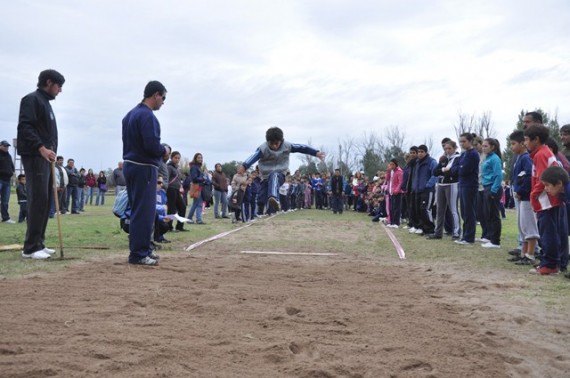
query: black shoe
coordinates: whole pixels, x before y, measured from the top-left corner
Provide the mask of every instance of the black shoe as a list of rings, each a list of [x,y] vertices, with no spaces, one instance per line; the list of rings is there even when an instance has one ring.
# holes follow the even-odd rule
[[[161,243],[166,244],[168,243],[171,243],[171,241],[166,239],[163,239],[157,242]]]
[[[222,216],[221,218],[225,219],[229,219],[231,217],[227,216]]]
[[[196,222],[196,224],[201,225],[205,225],[206,223],[202,221],[198,221],[200,222]]]
[[[452,240],[459,240],[460,238],[460,236],[458,235],[454,235],[453,237],[452,235]]]
[[[148,256],[141,259],[134,261],[129,261],[129,264],[138,265],[154,266],[158,265],[158,261]]]
[[[523,259],[523,257],[519,255],[517,256],[513,256],[513,257],[508,259],[507,261],[512,262],[517,262]]]
[[[181,232],[188,232],[189,230],[182,228],[178,228],[180,229],[176,229],[176,231]]]
[[[427,240],[431,240],[442,239],[442,236],[439,236],[435,234],[429,234],[426,238]]]
[[[515,256],[519,255],[520,257],[521,251],[521,250],[517,248],[517,249],[510,250],[508,253],[510,255]]]
[[[517,265],[532,265],[535,260],[532,260],[525,256],[518,261],[514,263]]]

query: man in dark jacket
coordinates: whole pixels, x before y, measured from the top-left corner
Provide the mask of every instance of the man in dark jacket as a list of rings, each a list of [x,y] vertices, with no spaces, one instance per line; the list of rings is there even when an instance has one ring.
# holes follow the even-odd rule
[[[68,182],[67,187],[66,198],[65,203],[66,211],[69,211],[69,207],[71,207],[71,214],[79,214],[79,198],[80,196],[79,191],[79,187],[80,175],[74,163],[74,159],[68,159],[68,163],[65,169],[68,176]]]
[[[331,194],[332,194],[331,198],[332,202],[331,206],[334,214],[342,214],[344,206],[343,203],[343,192],[344,186],[343,177],[341,176],[340,169],[336,168],[333,176],[331,179]]]
[[[50,69],[41,72],[38,79],[37,90],[25,96],[21,101],[20,107],[17,140],[17,147],[26,175],[27,202],[28,208],[27,229],[22,257],[36,259],[48,259],[55,251],[44,246],[45,235],[53,190],[53,181],[51,164],[55,161],[58,143],[58,131],[55,117],[49,101],[53,100],[61,92],[65,79],[59,72]]]
[[[16,222],[12,220],[11,221],[8,210],[11,188],[10,181],[15,171],[13,162],[9,152],[9,148],[11,145],[5,140],[0,143],[0,199],[1,221],[8,224],[13,224]]]

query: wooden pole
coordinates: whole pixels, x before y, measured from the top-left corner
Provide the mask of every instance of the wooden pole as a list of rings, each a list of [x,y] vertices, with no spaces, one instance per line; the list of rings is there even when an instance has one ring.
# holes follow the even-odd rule
[[[59,205],[59,201],[57,188],[55,160],[52,163],[52,173],[53,189],[55,205],[56,217],[58,230],[58,234],[60,250],[60,259],[64,259],[64,252],[62,235],[61,218],[60,210]]]

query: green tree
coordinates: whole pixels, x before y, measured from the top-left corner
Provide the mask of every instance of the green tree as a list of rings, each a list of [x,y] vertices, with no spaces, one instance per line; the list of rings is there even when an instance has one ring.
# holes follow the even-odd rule
[[[237,167],[243,163],[233,160],[233,161],[227,162],[222,164],[222,171],[225,175],[225,176],[231,180],[233,177],[237,172]]]
[[[379,154],[377,154],[374,150],[370,149],[366,149],[361,161],[362,166],[366,176],[371,177],[375,175],[377,171],[383,168],[382,160]]]

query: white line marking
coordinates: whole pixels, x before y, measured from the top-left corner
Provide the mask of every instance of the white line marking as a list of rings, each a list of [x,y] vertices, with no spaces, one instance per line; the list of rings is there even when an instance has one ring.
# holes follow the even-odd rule
[[[336,256],[339,254],[335,253],[313,253],[293,252],[289,252],[267,251],[242,251],[239,253],[246,254],[256,254],[277,255],[297,255],[318,256]]]
[[[383,227],[386,232],[394,245],[395,248],[401,260],[402,259],[406,259],[405,253],[399,242],[389,228],[387,228],[383,223],[382,225]]]
[[[253,225],[253,223],[249,223],[244,226],[228,231],[215,235],[207,239],[202,240],[191,245],[186,248],[185,251],[189,251],[198,247],[208,242],[216,240],[235,232]]]

